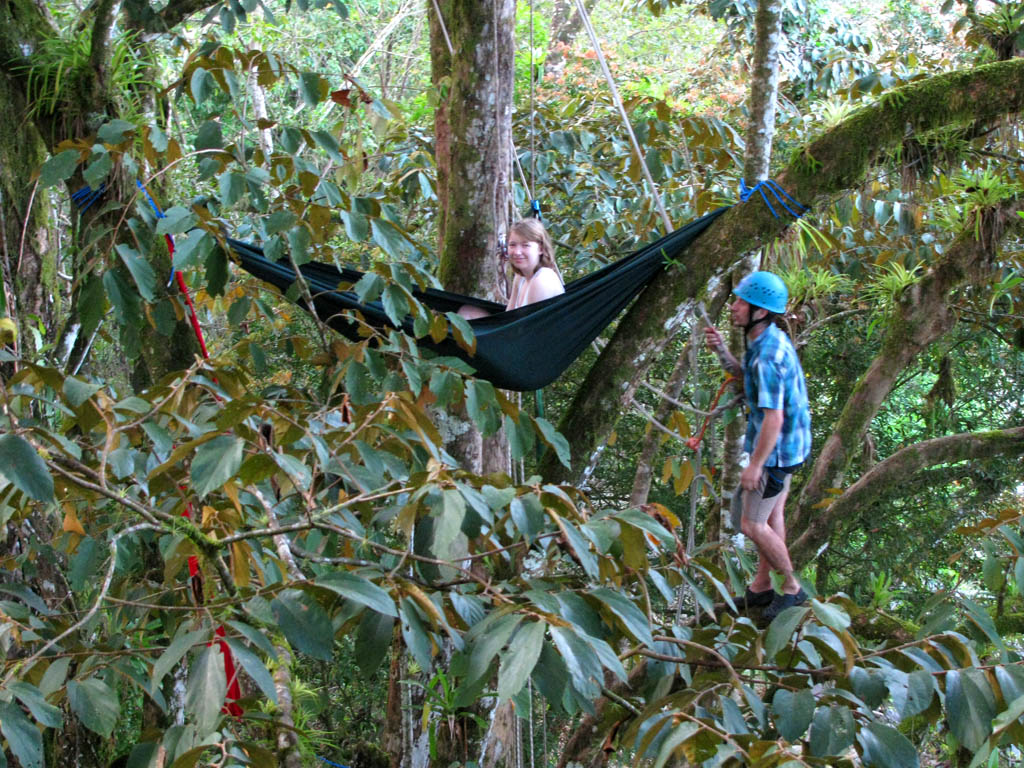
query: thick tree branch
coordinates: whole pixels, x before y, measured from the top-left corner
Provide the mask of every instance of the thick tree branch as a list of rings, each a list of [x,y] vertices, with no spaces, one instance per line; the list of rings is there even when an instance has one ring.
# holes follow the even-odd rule
[[[1008,455],[1024,455],[1024,425],[1003,430],[957,434],[928,440],[902,449],[876,465],[826,508],[815,510],[815,516],[789,548],[794,562],[808,562],[816,549],[827,537],[836,521],[858,515],[867,507],[877,504],[884,497],[888,498],[907,484],[907,478],[924,469],[938,465]]]
[[[682,258],[684,263],[650,285],[619,324],[611,340],[581,386],[559,427],[569,439],[572,456],[572,469],[563,469],[555,456],[546,456],[540,469],[549,482],[577,478],[595,450],[604,443],[643,376],[691,310],[698,298],[721,282],[740,255],[778,236],[789,223],[774,217],[763,203],[755,199],[726,213],[699,238]],[[859,184],[866,172],[904,139],[908,126],[921,133],[956,123],[990,119],[1024,110],[1024,58],[938,76],[894,90],[874,105],[867,106],[805,147],[775,180],[795,198],[805,204]]]
[[[857,383],[830,435],[818,455],[789,522],[791,530],[802,533],[813,521],[819,537],[826,534],[820,527],[820,516],[814,508],[825,496],[827,488],[839,486],[851,459],[860,450],[864,435],[882,403],[892,390],[897,377],[919,353],[950,330],[956,322],[955,303],[950,294],[959,285],[984,279],[991,272],[999,240],[1006,225],[1015,230],[1022,219],[1013,214],[1024,205],[1020,200],[1011,199],[977,214],[989,222],[990,237],[976,238],[973,222],[947,249],[941,261],[928,269],[924,277],[901,294],[889,320],[880,352]]]

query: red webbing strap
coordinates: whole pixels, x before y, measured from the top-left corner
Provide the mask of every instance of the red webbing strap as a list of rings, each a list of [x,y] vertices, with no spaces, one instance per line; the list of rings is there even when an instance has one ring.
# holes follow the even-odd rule
[[[705,418],[701,428],[698,434],[686,440],[686,446],[692,450],[696,450],[701,442],[705,433],[708,428],[712,418],[712,414],[725,391],[730,384],[737,379],[731,374],[727,374],[710,405],[708,414]]]
[[[224,666],[227,683],[226,699],[222,712],[237,717],[242,716],[243,710],[237,702],[241,697],[240,685],[232,652],[224,639],[226,635],[223,626],[218,626],[215,631],[218,638],[217,643],[224,657]],[[204,359],[208,361],[209,355],[193,301],[181,271],[175,270],[175,276],[177,285],[185,300],[189,313],[190,323],[198,342]],[[204,596],[202,591],[200,570],[197,556],[193,555],[188,558],[190,580],[197,602],[202,603]],[[176,246],[171,235],[165,234],[165,241],[172,261]],[[191,519],[193,510],[191,502],[186,502],[186,507],[182,514],[185,517]]]

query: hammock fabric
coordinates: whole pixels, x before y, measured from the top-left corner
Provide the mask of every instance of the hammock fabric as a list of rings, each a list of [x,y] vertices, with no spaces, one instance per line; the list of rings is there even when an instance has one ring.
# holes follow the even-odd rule
[[[418,300],[437,312],[456,312],[463,304],[479,307],[494,314],[470,321],[478,345],[473,355],[459,347],[450,336],[436,345],[428,336],[417,342],[441,355],[458,357],[474,367],[477,376],[503,389],[522,391],[538,390],[555,380],[640,291],[663,269],[666,258],[675,258],[727,208],[718,209],[619,260],[565,286],[565,294],[509,311],[493,302],[434,289],[414,292]],[[340,283],[356,283],[364,273],[316,263],[309,263],[298,267],[308,283],[318,317],[349,338],[358,339],[359,322],[346,314],[344,310],[357,310],[368,324],[377,327],[394,327],[380,302],[361,303],[354,292],[336,290]],[[295,271],[289,262],[267,260],[260,248],[229,238],[229,243],[246,271],[286,292],[295,280]],[[412,334],[412,320],[407,317],[400,329]]]

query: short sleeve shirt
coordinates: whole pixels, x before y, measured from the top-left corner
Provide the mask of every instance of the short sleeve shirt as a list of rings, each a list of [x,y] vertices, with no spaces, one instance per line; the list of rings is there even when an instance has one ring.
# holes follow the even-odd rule
[[[798,465],[807,459],[811,449],[810,412],[804,374],[795,350],[788,336],[774,324],[768,324],[763,333],[749,345],[743,361],[745,395],[750,409],[745,437],[745,450],[752,454],[764,419],[763,409],[777,409],[783,412],[782,428],[774,449],[765,462],[766,467],[784,467]]]

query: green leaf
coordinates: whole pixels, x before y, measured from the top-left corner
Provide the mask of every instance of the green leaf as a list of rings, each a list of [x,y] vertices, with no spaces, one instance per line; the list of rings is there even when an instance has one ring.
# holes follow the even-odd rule
[[[334,631],[329,617],[312,596],[299,590],[287,590],[279,594],[271,603],[271,609],[280,628],[290,643],[301,652],[324,661],[330,661],[333,653],[334,639]]]
[[[241,438],[235,438],[228,435],[221,435],[200,446],[197,451],[192,463],[191,474],[193,489],[201,498],[221,487],[230,479],[236,475],[242,463],[244,442]]]
[[[861,699],[870,709],[880,706],[885,699],[888,692],[883,675],[880,671],[866,669],[859,667],[855,667],[851,670],[850,677],[854,694]]]
[[[186,624],[182,622],[175,637],[167,648],[154,662],[151,675],[154,684],[159,685],[163,679],[180,661],[185,654],[196,645],[209,640],[210,632],[207,628],[189,632],[185,630]]]
[[[163,216],[159,218],[156,224],[156,234],[161,235],[170,234],[175,235],[184,233],[196,226],[196,216],[190,209],[183,206],[173,206],[164,212]]]
[[[812,598],[810,602],[813,611],[818,621],[832,629],[837,633],[841,633],[849,627],[850,623],[850,618],[842,608],[837,605],[822,602]]]
[[[859,730],[857,738],[861,745],[864,765],[873,768],[919,768],[919,761],[917,751],[912,743],[898,731],[888,726],[872,721]]]
[[[571,455],[569,444],[565,437],[549,422],[543,418],[537,417],[534,421],[539,429],[543,440],[555,453],[561,463],[566,467],[570,467]]]
[[[117,692],[98,678],[89,678],[82,681],[69,681],[66,688],[69,702],[72,710],[78,719],[89,729],[106,738],[110,737],[120,715],[120,707]]]
[[[1024,716],[1024,695],[1010,702],[1008,707],[995,718],[992,725],[993,731],[997,733],[1004,730],[1016,722],[1020,717]]]
[[[843,755],[853,745],[855,737],[855,726],[852,714],[848,708],[836,705],[821,707],[815,713],[809,736],[811,754],[820,757]]]
[[[30,498],[43,502],[53,501],[54,497],[53,479],[41,457],[29,443],[18,435],[8,434],[0,436],[0,475]]]
[[[219,191],[222,204],[227,207],[232,206],[244,196],[246,188],[244,175],[236,172],[226,171],[218,178],[219,186]]]
[[[662,743],[654,763],[653,768],[662,768],[671,758],[676,749],[684,742],[697,733],[699,726],[695,723],[687,721],[676,726],[671,726],[672,730]]]
[[[490,663],[504,646],[520,623],[523,617],[517,614],[507,614],[494,619],[488,619],[474,626],[467,635],[466,639],[470,656],[466,677],[467,682],[475,682],[488,673]]]
[[[923,670],[917,670],[907,675],[907,696],[902,710],[900,714],[901,718],[907,718],[925,711],[930,706],[935,690],[935,682],[931,674]]]
[[[402,636],[406,645],[413,657],[423,670],[429,674],[433,667],[432,651],[434,644],[428,631],[424,625],[417,608],[411,598],[404,598],[401,603],[401,610],[400,615]]]
[[[318,73],[312,72],[302,72],[299,76],[299,88],[301,96],[307,106],[314,107],[322,101],[322,78]]]
[[[375,218],[370,221],[372,240],[393,259],[401,259],[409,250],[409,244],[400,231],[390,222],[384,219]]]
[[[589,593],[609,608],[623,623],[636,640],[649,647],[654,646],[654,641],[646,614],[633,602],[619,592],[606,588],[598,588]]]
[[[410,311],[410,307],[406,295],[399,286],[391,284],[385,286],[381,298],[383,306],[390,320],[397,326],[401,325]]]
[[[365,215],[357,211],[349,211],[342,209],[340,213],[348,237],[355,242],[362,242],[366,240],[369,234],[369,220]]]
[[[267,216],[263,223],[267,237],[272,236],[288,229],[295,223],[296,219],[295,214],[288,210],[277,210]]]
[[[578,692],[585,697],[596,695],[604,679],[604,671],[599,659],[589,644],[580,638],[572,628],[551,626],[550,631],[555,644],[568,669],[574,685]]]
[[[98,189],[109,174],[113,166],[113,161],[109,152],[104,151],[102,152],[94,152],[94,157],[83,173],[83,177],[87,184],[94,189]]]
[[[150,264],[135,250],[123,244],[117,244],[116,250],[127,267],[141,295],[145,301],[152,302],[155,296],[156,282],[156,276]]]
[[[40,171],[40,187],[44,189],[53,186],[70,177],[76,169],[81,154],[79,150],[66,150],[46,160]]]
[[[465,501],[462,496],[457,490],[451,489],[442,492],[440,504],[435,508],[434,515],[435,519],[432,549],[434,556],[440,559],[445,559],[453,556],[451,549],[460,534],[466,513]]]
[[[214,730],[220,717],[227,691],[227,682],[225,674],[224,659],[219,643],[212,643],[204,648],[190,667],[185,699],[185,710],[194,718],[197,730],[197,735],[204,736]]]
[[[615,519],[622,521],[651,534],[665,547],[674,547],[675,541],[672,533],[668,531],[649,515],[636,509],[628,509],[613,515]]]
[[[765,648],[766,660],[772,660],[780,650],[788,645],[795,630],[810,610],[807,606],[793,606],[782,611],[770,624],[765,641]]]
[[[61,728],[63,723],[62,713],[58,708],[48,703],[40,689],[29,683],[21,681],[16,681],[8,684],[7,689],[15,695],[29,710],[32,715],[41,725],[51,728]]]
[[[318,586],[323,586],[337,593],[343,597],[361,604],[380,614],[392,617],[397,617],[398,613],[393,600],[387,591],[359,575],[346,571],[339,570],[325,574],[317,578],[315,582]]]
[[[198,130],[194,144],[195,150],[219,149],[223,147],[222,129],[220,122],[213,120],[205,122]]]
[[[62,389],[63,393],[71,405],[76,408],[80,406],[95,394],[102,386],[92,382],[87,382],[77,378],[70,376],[65,379]]]
[[[231,649],[236,660],[240,662],[242,666],[270,702],[277,704],[277,691],[272,676],[264,663],[258,656],[236,639],[229,638],[225,641]]]
[[[97,134],[98,140],[103,143],[115,145],[124,142],[130,134],[135,132],[136,128],[135,124],[121,119],[113,119],[101,126]]]
[[[518,693],[526,683],[540,656],[547,625],[541,621],[532,621],[523,625],[511,641],[507,650],[502,656],[498,677],[498,699],[504,701]]]
[[[380,666],[387,655],[393,641],[394,621],[391,617],[374,611],[364,613],[356,631],[355,646],[355,655],[356,663],[364,676],[372,675]]]
[[[946,687],[945,706],[950,729],[961,743],[972,752],[980,749],[990,735],[995,714],[994,698],[984,673],[974,669],[950,670],[946,676]]]
[[[601,576],[597,557],[592,551],[589,542],[573,524],[567,520],[561,518],[560,527],[579,563],[590,578],[596,581]]]
[[[207,70],[201,67],[196,67],[192,74],[190,81],[190,90],[196,105],[205,100],[209,96],[213,83],[213,78]]]
[[[815,700],[812,691],[808,689],[802,690],[795,693],[785,689],[779,689],[773,698],[772,707],[775,724],[781,736],[789,742],[795,742],[803,736],[812,721],[815,709]]]
[[[10,702],[0,701],[0,732],[7,740],[10,750],[20,763],[23,768],[43,768],[43,746],[41,733],[25,715],[19,706]]]

